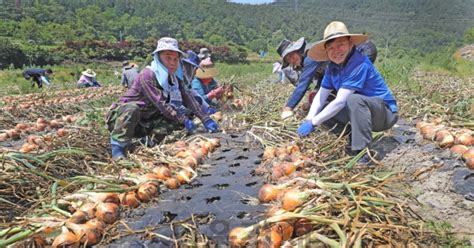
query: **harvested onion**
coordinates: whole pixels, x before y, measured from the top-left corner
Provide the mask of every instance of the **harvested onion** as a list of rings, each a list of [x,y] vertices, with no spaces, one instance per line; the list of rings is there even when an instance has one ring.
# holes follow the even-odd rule
[[[474,147],[473,147],[471,148],[470,148],[466,151],[463,153],[462,158],[467,161],[467,160],[471,158],[471,159],[474,158]]]
[[[148,202],[152,199],[154,198],[157,193],[157,184],[153,182],[145,182],[144,184],[140,185],[137,191],[137,194],[140,201],[144,202]]]
[[[139,202],[137,195],[134,191],[129,191],[129,192],[121,194],[120,197],[120,201],[122,205],[134,208],[138,207],[140,203]]]
[[[259,192],[258,197],[261,203],[267,203],[271,201],[276,200],[279,194],[280,194],[280,190],[277,186],[270,184],[265,184],[260,188]]]
[[[158,179],[162,180],[166,180],[172,176],[171,171],[165,166],[160,166],[158,167],[153,169],[153,171],[156,175]]]
[[[282,201],[282,208],[288,211],[291,211],[297,208],[306,202],[306,201],[309,196],[309,192],[302,192],[298,190],[295,189],[287,191],[283,196]]]
[[[271,230],[272,228],[272,232],[278,233],[282,238],[283,241],[288,240],[292,237],[294,228],[293,225],[288,222],[284,221],[282,221],[272,225]]]
[[[457,144],[461,144],[466,146],[470,146],[474,145],[474,135],[473,137],[474,132],[465,132],[461,134],[456,136],[455,143]]]
[[[462,154],[468,150],[468,149],[469,148],[464,145],[458,145],[460,144],[452,146],[450,150],[452,151],[450,152],[452,152],[458,156],[462,156]]]
[[[64,228],[62,233],[55,238],[52,244],[52,246],[53,248],[60,247],[79,247],[80,243],[80,241],[79,243],[80,237],[77,237],[74,233],[69,231],[65,228]]]
[[[59,128],[57,131],[57,135],[60,137],[62,137],[66,136],[67,132],[64,128]]]
[[[232,247],[241,246],[245,245],[247,243],[250,233],[250,231],[245,228],[241,227],[238,227],[234,228],[230,231],[228,236],[229,238],[229,242]]]
[[[175,189],[179,188],[180,185],[178,180],[174,178],[171,178],[167,179],[165,183],[168,188],[171,189]]]
[[[119,216],[119,207],[117,204],[111,203],[100,203],[97,207],[96,215],[98,219],[102,221],[107,224],[111,224],[115,223]]]
[[[435,141],[437,141],[440,147],[443,148],[452,146],[454,143],[454,137],[449,131],[445,130],[441,130],[437,132],[435,136]]]
[[[267,160],[268,159],[274,158],[276,155],[276,149],[273,147],[269,147],[265,148],[263,155],[263,159]]]

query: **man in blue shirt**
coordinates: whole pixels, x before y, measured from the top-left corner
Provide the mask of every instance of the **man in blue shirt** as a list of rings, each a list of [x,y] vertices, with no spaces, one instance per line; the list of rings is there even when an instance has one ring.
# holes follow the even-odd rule
[[[38,88],[42,88],[43,82],[47,84],[48,86],[50,85],[49,81],[49,77],[54,72],[50,69],[43,69],[35,68],[33,69],[29,69],[24,71],[23,73],[23,77],[28,80],[32,79],[32,87],[34,87],[36,82]]]
[[[301,74],[299,78],[299,81],[296,86],[286,105],[283,109],[281,116],[283,120],[293,115],[293,110],[301,100],[309,86],[315,78],[320,84],[324,71],[325,63],[318,62],[306,56],[305,50],[306,42],[303,37],[294,42],[284,39],[280,44],[277,50],[283,61],[281,69],[284,69],[291,64],[295,70],[301,70]]]
[[[366,35],[349,33],[344,23],[335,21],[327,26],[324,32],[324,39],[311,47],[307,55],[317,61],[330,61],[321,84],[321,88],[316,95],[307,116],[298,129],[298,134],[302,137],[307,136],[314,130],[314,126],[329,122],[334,122],[342,124],[351,123],[351,150],[356,153],[370,146],[372,139],[371,131],[382,131],[391,128],[398,119],[398,111],[396,101],[387,85],[368,57],[356,50],[354,46],[368,40]],[[336,90],[337,94],[335,99],[326,105],[327,97],[332,90]],[[367,156],[363,162],[367,162]]]

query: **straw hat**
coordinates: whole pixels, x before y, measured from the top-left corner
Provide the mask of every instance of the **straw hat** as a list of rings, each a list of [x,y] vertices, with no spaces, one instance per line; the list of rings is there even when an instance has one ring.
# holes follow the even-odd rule
[[[201,68],[196,70],[196,77],[201,79],[206,78],[211,78],[215,77],[218,73],[217,69],[215,68],[213,63],[210,58],[209,58],[202,60],[199,64]]]
[[[96,77],[96,73],[91,69],[87,69],[81,73],[83,74],[81,75],[84,75],[88,77]]]
[[[283,61],[281,69],[288,67],[286,66],[290,65],[285,61],[285,57],[290,53],[296,51],[300,51],[302,54],[304,51],[306,46],[306,42],[304,37],[301,37],[301,38],[294,42],[292,42],[286,39],[282,40],[279,45],[277,49],[277,52],[281,57]]]
[[[355,45],[365,42],[368,38],[368,36],[363,34],[351,34],[344,23],[337,21],[333,21],[327,25],[324,31],[324,35],[323,40],[318,42],[314,43],[308,51],[308,56],[317,61],[328,61],[329,59],[326,53],[325,45],[327,41],[337,38],[342,37],[350,37],[351,42]]]
[[[153,54],[156,53],[166,50],[176,51],[177,52],[181,55],[186,55],[184,52],[179,49],[178,43],[176,39],[168,37],[163,37],[157,41],[157,47],[153,52]]]

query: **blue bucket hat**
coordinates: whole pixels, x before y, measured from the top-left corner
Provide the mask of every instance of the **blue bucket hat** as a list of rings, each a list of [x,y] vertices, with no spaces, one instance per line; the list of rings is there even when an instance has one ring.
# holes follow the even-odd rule
[[[191,65],[196,68],[202,68],[199,66],[200,60],[198,56],[195,52],[191,50],[187,50],[186,53],[185,57],[181,60]]]

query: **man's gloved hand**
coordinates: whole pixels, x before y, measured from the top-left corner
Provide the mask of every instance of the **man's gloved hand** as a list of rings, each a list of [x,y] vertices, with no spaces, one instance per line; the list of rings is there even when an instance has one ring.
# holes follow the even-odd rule
[[[297,131],[299,136],[302,137],[308,136],[314,129],[312,122],[313,121],[308,120],[304,120],[306,121],[302,122]]]
[[[186,119],[184,123],[185,128],[188,132],[192,132],[196,127],[194,124],[192,120],[188,119]]]
[[[287,107],[284,107],[281,115],[281,119],[284,120],[294,115],[294,114],[291,108]]]
[[[218,87],[210,91],[207,95],[208,98],[212,100],[212,99],[217,98],[217,99],[221,98],[221,97],[224,92],[224,88],[221,86],[222,87]]]
[[[218,131],[219,127],[218,125],[214,120],[210,119],[205,122],[204,123],[205,128],[210,132],[214,132],[213,133]]]

